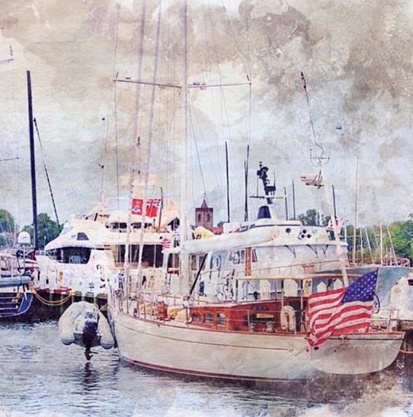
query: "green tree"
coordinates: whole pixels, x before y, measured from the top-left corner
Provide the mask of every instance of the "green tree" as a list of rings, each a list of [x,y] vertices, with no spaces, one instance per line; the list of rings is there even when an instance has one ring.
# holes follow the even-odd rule
[[[305,214],[300,214],[298,218],[304,224],[302,225],[311,226],[320,225],[320,221],[322,226],[327,226],[328,223],[331,217],[329,216],[325,216],[319,213],[317,210],[313,209],[308,209]]]
[[[393,245],[396,255],[400,257],[413,259],[413,214],[410,214],[408,221],[402,222],[396,222],[392,223],[389,227]]]
[[[16,225],[14,217],[7,210],[1,209],[0,210],[0,231],[4,233],[4,232],[11,233],[15,232],[16,228]]]
[[[14,237],[16,229],[16,223],[14,217],[6,210],[0,209],[0,247],[12,246],[14,242]]]
[[[45,245],[49,242],[57,237],[62,229],[62,226],[57,223],[50,218],[46,213],[40,213],[37,218],[38,220],[38,245],[39,245],[38,249],[44,249]],[[29,233],[33,244],[34,235],[33,226],[31,225],[26,225],[22,230]]]

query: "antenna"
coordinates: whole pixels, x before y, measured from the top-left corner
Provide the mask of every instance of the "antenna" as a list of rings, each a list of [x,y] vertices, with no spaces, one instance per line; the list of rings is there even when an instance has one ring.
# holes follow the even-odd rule
[[[259,163],[259,170],[257,170],[257,174],[258,178],[262,181],[264,189],[265,197],[263,198],[266,198],[268,204],[272,204],[274,198],[274,194],[276,190],[275,182],[274,185],[270,185],[270,181],[268,177],[268,167],[264,166],[263,165],[261,160]]]
[[[313,166],[320,167],[320,171],[324,160],[329,160],[329,156],[324,156],[324,148],[318,143],[313,121],[307,86],[306,80],[303,72],[301,72],[301,78],[303,82],[303,86],[305,93],[309,114],[310,124],[313,137],[313,141],[315,145],[319,148],[320,153],[317,157],[313,155],[313,151],[314,150],[310,149],[310,159],[312,162]]]

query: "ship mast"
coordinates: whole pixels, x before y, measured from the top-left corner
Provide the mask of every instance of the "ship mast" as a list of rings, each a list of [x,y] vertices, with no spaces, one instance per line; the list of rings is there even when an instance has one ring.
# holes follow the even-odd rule
[[[36,175],[35,162],[35,151],[34,136],[33,113],[32,99],[31,82],[31,76],[30,71],[27,71],[27,82],[28,104],[28,113],[29,129],[30,151],[31,178],[32,198],[33,227],[34,233],[34,250],[37,250],[39,246],[38,237],[38,227],[37,204]]]

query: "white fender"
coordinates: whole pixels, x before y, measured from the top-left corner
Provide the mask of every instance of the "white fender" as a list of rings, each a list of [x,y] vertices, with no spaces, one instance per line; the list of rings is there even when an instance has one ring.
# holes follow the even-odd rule
[[[287,330],[288,328],[288,331],[293,332],[296,330],[296,324],[295,311],[293,307],[291,306],[283,306],[281,311],[281,315],[280,319],[281,323],[281,326],[283,330]]]

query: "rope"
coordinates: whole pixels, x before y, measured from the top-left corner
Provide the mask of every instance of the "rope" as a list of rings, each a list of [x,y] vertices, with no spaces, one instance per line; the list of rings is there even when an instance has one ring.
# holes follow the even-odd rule
[[[57,224],[60,225],[58,216],[54,197],[48,171],[46,165],[45,161],[43,148],[37,123],[35,117],[33,121],[35,126],[38,139],[42,153],[42,159],[46,177],[50,193],[54,211],[56,219]]]
[[[44,304],[48,306],[60,306],[66,303],[72,296],[72,291],[70,291],[68,295],[64,298],[60,300],[55,301],[47,300],[38,294],[37,290],[33,287],[32,286],[31,291],[38,300]]]
[[[413,349],[412,351],[408,351],[401,349],[400,348],[399,352],[405,354],[413,354]]]

